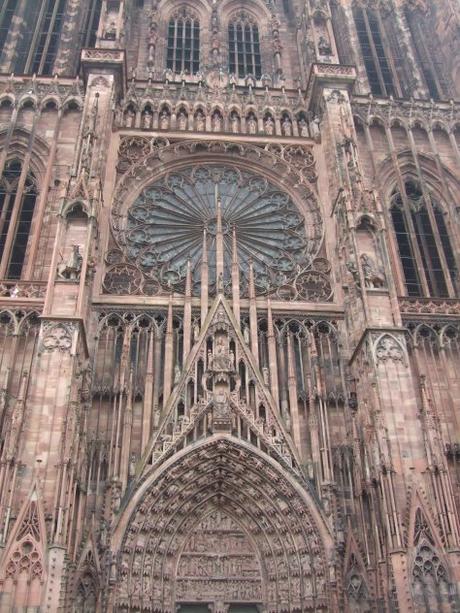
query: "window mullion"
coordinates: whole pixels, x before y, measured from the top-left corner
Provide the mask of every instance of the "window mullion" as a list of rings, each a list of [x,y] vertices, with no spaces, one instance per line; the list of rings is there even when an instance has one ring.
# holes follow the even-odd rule
[[[433,210],[431,200],[430,198],[424,195],[424,199],[430,222],[435,239],[436,245],[442,268],[448,293],[450,298],[455,298],[455,290],[453,285],[451,276],[441,240],[437,223]]]
[[[11,249],[13,244],[24,197],[24,192],[25,184],[28,172],[28,159],[26,164],[25,162],[21,168],[21,173],[17,185],[13,208],[9,224],[3,252],[3,256],[0,265],[0,279],[5,279],[9,265],[11,253]]]
[[[254,77],[256,78],[256,57],[255,53],[254,36],[254,28],[252,25],[250,29],[251,47],[251,59],[253,70]]]
[[[384,79],[383,77],[379,60],[371,27],[369,23],[368,15],[366,9],[363,9],[363,18],[368,38],[372,56],[374,63],[375,68],[383,96],[387,96],[387,92]]]
[[[418,233],[421,242],[423,246],[423,254],[425,262],[425,266],[424,268],[426,276],[430,278],[432,290],[433,291],[429,294],[434,297],[440,293],[435,273],[434,272],[434,268],[433,262],[431,256],[431,252],[426,242],[425,230],[423,226],[421,215],[417,215],[416,220]],[[417,240],[415,236],[415,241]]]
[[[386,54],[384,50],[386,60],[390,68],[392,80],[396,86],[398,96],[402,98],[402,90],[399,79],[398,74],[396,70],[393,57],[391,53]],[[384,45],[384,49],[390,49],[391,47],[388,40],[383,22],[380,12],[381,11],[377,11],[377,19],[379,26],[380,32],[380,36]],[[380,64],[379,67],[380,70]]]
[[[185,57],[186,39],[187,25],[187,21],[185,20],[183,22],[182,35],[182,39],[181,60],[181,72],[186,70],[185,69]]]
[[[0,237],[2,235],[6,221],[7,215],[8,215],[8,211],[10,207],[11,194],[10,190],[4,193],[3,206],[0,215]],[[0,262],[3,254],[0,250]]]
[[[235,73],[237,77],[239,77],[238,64],[238,56],[237,51],[238,47],[237,40],[238,36],[237,35],[237,25],[235,24],[233,31],[233,35],[234,47],[233,51],[235,67]]]
[[[189,71],[191,75],[193,75],[193,71],[194,51],[194,45],[195,25],[195,21],[191,19],[190,34],[190,52],[189,67]]]
[[[50,22],[48,26],[48,31],[46,37],[45,44],[43,48],[38,71],[38,74],[42,74],[48,51],[51,39],[54,29],[57,13],[60,7],[60,2],[57,0],[55,2]]]
[[[417,239],[416,238],[416,232],[411,213],[411,208],[407,199],[403,186],[400,193],[403,204],[403,211],[409,234],[409,238],[413,255],[415,259],[417,267],[417,273],[418,273],[422,291],[424,295],[429,296],[430,292],[425,270]]]
[[[175,19],[174,26],[174,34],[173,55],[173,72],[178,73],[177,69],[178,47],[178,19]]]
[[[29,53],[26,61],[24,69],[24,73],[26,74],[30,71],[33,64],[34,57],[36,50],[37,44],[40,34],[42,25],[45,20],[47,4],[46,0],[42,0],[42,2],[35,29],[31,40]]]

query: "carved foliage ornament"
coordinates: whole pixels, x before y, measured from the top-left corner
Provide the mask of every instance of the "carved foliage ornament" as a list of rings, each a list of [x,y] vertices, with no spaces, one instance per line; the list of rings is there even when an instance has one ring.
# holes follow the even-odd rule
[[[59,351],[59,352],[64,353],[69,352],[72,346],[72,339],[74,328],[74,324],[70,323],[58,323],[54,324],[48,322],[43,324],[42,335],[41,350],[47,352]]]
[[[387,334],[380,337],[375,344],[375,358],[378,364],[382,363],[391,362],[395,363],[399,362],[404,363],[405,359],[404,349],[401,345],[393,336]]]

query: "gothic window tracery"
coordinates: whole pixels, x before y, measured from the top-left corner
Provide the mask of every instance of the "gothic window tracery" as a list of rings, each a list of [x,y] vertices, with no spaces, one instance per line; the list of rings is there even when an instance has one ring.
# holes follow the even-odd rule
[[[16,10],[18,2],[18,0],[4,0],[0,9],[0,53],[2,52],[9,32],[12,24],[12,20]]]
[[[36,200],[37,194],[35,177],[30,171],[27,175],[22,190],[21,187],[22,163],[18,160],[12,160],[7,165],[0,183],[0,277],[15,279],[21,278]]]
[[[437,297],[452,297],[457,268],[455,259],[444,214],[439,204],[431,196],[423,194],[421,186],[415,181],[406,179],[404,195],[397,191],[393,194],[391,208],[391,215],[402,267],[404,273],[406,290],[409,296],[420,296],[427,295]]]
[[[86,17],[86,25],[84,33],[83,46],[86,47],[94,47],[96,42],[97,32],[99,24],[101,12],[102,4],[101,0],[92,0],[87,10]]]
[[[22,36],[17,47],[17,51],[12,69],[17,74],[53,75],[54,64],[57,56],[66,7],[66,0],[42,0],[38,2],[26,3],[26,10],[24,15]]]
[[[167,68],[179,74],[184,72],[193,75],[199,71],[200,63],[200,24],[198,19],[195,15],[191,14],[184,8],[177,14],[170,19],[168,26],[167,63]]]
[[[370,87],[372,93],[378,96],[384,96],[397,95],[391,63],[391,60],[386,52],[383,37],[383,29],[380,16],[378,12],[370,9],[362,8],[358,6],[353,9],[354,20]]]
[[[229,56],[229,72],[240,78],[244,78],[250,74],[257,79],[260,79],[262,74],[259,31],[258,26],[246,13],[241,12],[232,19],[228,26]]]
[[[407,7],[405,13],[407,23],[409,27],[418,64],[423,76],[430,97],[434,100],[439,100],[442,95],[442,88],[438,79],[442,73],[442,68],[436,61],[436,56],[430,46],[430,41],[424,22],[419,13],[410,11]]]
[[[263,177],[228,166],[200,166],[169,175],[145,189],[129,209],[125,229],[119,240],[124,243],[129,262],[138,266],[147,279],[168,290],[183,291],[188,258],[191,262],[194,286],[191,291],[198,296],[200,289],[204,231],[209,268],[209,282],[211,292],[216,288],[217,200],[221,203],[224,274],[223,281],[226,289],[231,286],[231,272],[233,232],[236,236],[242,293],[246,293],[249,273],[249,262],[252,262],[257,293],[264,293],[290,284],[309,263],[309,246],[305,230],[305,220],[288,194],[281,191]]]

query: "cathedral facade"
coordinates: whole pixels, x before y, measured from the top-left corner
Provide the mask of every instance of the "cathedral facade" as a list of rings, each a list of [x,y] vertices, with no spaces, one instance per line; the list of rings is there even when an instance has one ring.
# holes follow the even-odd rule
[[[0,9],[0,612],[150,613],[460,612],[460,101],[460,3],[455,0],[1,0]]]

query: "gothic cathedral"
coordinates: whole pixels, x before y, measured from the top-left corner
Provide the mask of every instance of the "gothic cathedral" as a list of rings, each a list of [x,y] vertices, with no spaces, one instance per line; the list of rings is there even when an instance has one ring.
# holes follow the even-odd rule
[[[460,613],[460,0],[0,0],[0,613]]]

